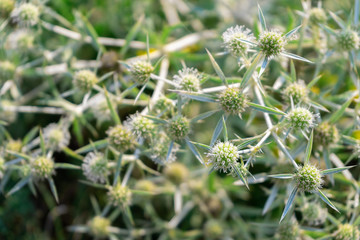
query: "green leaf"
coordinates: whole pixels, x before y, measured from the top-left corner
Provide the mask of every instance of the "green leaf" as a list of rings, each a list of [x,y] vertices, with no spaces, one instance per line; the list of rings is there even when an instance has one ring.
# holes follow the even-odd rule
[[[307,62],[309,63],[313,63],[313,62],[307,59],[297,55],[287,52],[281,52],[281,55],[289,58],[301,61]]]
[[[259,61],[260,61],[261,55],[262,54],[258,54],[253,61],[250,66],[245,73],[243,78],[240,84],[240,88],[243,89],[246,85],[248,81],[252,76],[256,68]]]
[[[79,170],[82,168],[79,166],[67,163],[56,163],[55,166],[56,169],[68,169]]]
[[[332,174],[344,171],[354,167],[356,166],[348,166],[346,167],[334,168],[328,169],[321,171],[321,174],[326,175]]]
[[[174,92],[181,94],[180,95],[186,96],[188,98],[196,100],[203,102],[216,102],[216,101],[211,95],[203,94],[196,93],[183,91],[178,90]]]
[[[321,190],[317,190],[319,191],[315,193],[328,205],[336,211],[339,212],[337,209],[326,196]]]
[[[304,163],[305,165],[308,164],[311,156],[312,147],[313,143],[313,139],[314,131],[313,129],[311,132],[310,138],[307,145],[305,156],[305,161]]]
[[[22,144],[23,146],[28,144],[35,136],[37,133],[39,128],[40,127],[36,126],[30,130],[23,139]]]
[[[300,29],[302,25],[300,25],[295,28],[291,30],[283,36],[286,38],[289,38],[294,34]]]
[[[131,41],[133,41],[139,31],[140,27],[142,24],[144,19],[144,15],[142,15],[138,20],[135,25],[131,28],[127,35],[125,39],[125,43],[120,52],[121,56],[125,56],[126,53],[129,48]]]
[[[50,187],[52,193],[57,203],[59,203],[58,195],[56,187],[54,182],[52,178],[50,177],[48,180]]]
[[[241,172],[240,172],[236,166],[232,165],[231,166],[235,172],[236,174],[239,178],[244,184],[247,188],[249,191],[249,188],[246,177],[245,178]]]
[[[277,185],[274,185],[271,190],[269,197],[268,197],[263,210],[262,213],[263,216],[270,208],[276,197],[278,193],[278,189],[279,190]]]
[[[261,9],[260,5],[258,3],[258,15],[261,26],[263,31],[266,31],[267,29],[265,18]]]
[[[279,110],[268,107],[253,103],[254,102],[249,102],[248,105],[253,108],[260,111],[272,114],[280,115],[284,115],[287,114]]]
[[[28,183],[29,183],[29,182],[31,178],[29,175],[28,177],[24,178],[15,185],[6,195],[7,197],[13,194],[19,190],[23,187]]]
[[[63,149],[64,153],[68,155],[69,156],[73,157],[74,158],[82,161],[83,160],[83,156],[80,155],[69,148],[68,147],[64,147]]]
[[[166,158],[165,162],[167,163],[171,154],[174,144],[174,141],[171,141],[169,146]]]
[[[220,78],[225,86],[228,86],[228,83],[224,74],[219,66],[209,51],[206,48],[206,50],[208,54],[213,67],[217,74]]]
[[[160,118],[158,118],[154,116],[149,115],[145,115],[143,116],[149,119],[150,119],[156,123],[164,124],[168,124],[169,123],[165,120]]]
[[[351,98],[345,102],[341,107],[340,109],[339,109],[331,115],[330,120],[329,118],[329,123],[333,124],[337,122],[341,117],[344,113],[347,108],[348,108],[351,103],[353,99],[354,98]]]
[[[296,82],[296,71],[295,66],[293,61],[291,59],[291,80],[293,83]]]
[[[225,141],[227,142],[228,140],[228,134],[227,130],[226,123],[224,115],[222,117],[223,131],[223,136]]]
[[[210,150],[212,148],[208,145],[196,142],[190,141],[192,144],[199,146],[207,150]]]
[[[80,154],[89,152],[96,149],[96,150],[104,148],[109,145],[107,139],[102,139],[104,140],[100,140],[87,145],[76,150],[75,153]]]
[[[46,155],[46,150],[43,134],[41,128],[40,131],[40,143],[42,155]]]
[[[335,14],[331,11],[329,11],[329,13],[331,17],[336,22],[340,28],[344,30],[346,29],[346,25],[344,21],[341,19]]]
[[[274,175],[269,175],[267,176],[271,178],[282,179],[289,179],[293,178],[294,175],[292,174],[276,174]]]
[[[307,84],[307,88],[310,89],[321,79],[322,75],[318,75],[320,76],[315,77],[311,82]]]
[[[204,119],[211,116],[216,113],[220,111],[218,110],[211,110],[213,111],[209,111],[201,114],[197,116],[192,119],[191,120],[192,123],[195,123],[196,122]]]
[[[280,222],[282,221],[290,209],[297,193],[298,192],[298,188],[296,185],[292,191],[285,206],[284,210],[281,217]]]
[[[210,146],[213,146],[214,142],[215,143],[223,128],[223,124],[222,117],[221,117],[218,122],[213,133],[213,135],[211,141]],[[225,116],[224,114],[225,118],[227,118],[226,115]]]
[[[115,109],[112,104],[112,103],[109,98],[109,95],[107,91],[104,86],[104,91],[108,107],[110,111],[113,121],[117,124],[121,124],[121,121],[116,111],[115,110]]]
[[[200,153],[199,152],[196,148],[187,137],[186,140],[185,138],[186,143],[195,156],[202,165],[204,165],[204,162],[202,158]]]

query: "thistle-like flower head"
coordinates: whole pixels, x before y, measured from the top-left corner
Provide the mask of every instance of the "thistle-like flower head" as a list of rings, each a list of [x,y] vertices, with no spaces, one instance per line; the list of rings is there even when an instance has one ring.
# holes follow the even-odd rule
[[[110,128],[107,132],[109,143],[113,146],[119,151],[124,152],[126,151],[134,148],[136,143],[134,136],[128,127],[121,125],[117,125],[115,126]]]
[[[178,89],[179,89],[192,92],[196,92],[200,90],[200,82],[203,78],[202,74],[199,73],[197,69],[193,68],[188,68],[186,67],[181,70],[179,70],[177,75],[174,76],[174,80],[177,85],[178,85]]]
[[[327,17],[325,11],[321,8],[312,8],[310,9],[309,18],[309,23],[313,25],[319,24],[323,24],[326,23]]]
[[[141,85],[145,84],[148,80],[149,79],[151,74],[154,70],[154,68],[149,61],[143,61],[139,60],[141,61],[136,61],[131,64],[130,65],[130,72],[131,74],[134,78],[135,82]]]
[[[327,209],[322,207],[319,203],[315,202],[312,202],[304,204],[301,209],[302,216],[304,221],[311,225],[315,226],[324,223],[327,217],[328,213]]]
[[[319,169],[316,167],[312,165],[306,164],[298,169],[294,176],[295,183],[296,183],[298,187],[301,191],[310,192],[315,192],[321,188],[323,182],[322,175]]]
[[[221,173],[221,171],[225,173],[230,172],[232,172],[233,168],[237,162],[239,155],[238,150],[236,146],[230,142],[218,142],[212,147],[210,151],[207,155],[209,159],[208,162],[212,164],[217,171],[218,169]]]
[[[26,53],[34,47],[34,45],[35,37],[33,33],[27,29],[21,29],[13,32],[9,34],[4,45],[6,49],[14,50],[18,51],[22,53]]]
[[[8,17],[8,16],[14,8],[15,4],[15,0],[3,0],[1,1],[0,2],[0,16],[5,18]]]
[[[355,50],[359,49],[360,40],[357,32],[354,31],[349,29],[347,29],[340,32],[337,37],[337,42],[340,49],[344,51],[348,51]]]
[[[237,57],[240,57],[248,51],[249,47],[247,44],[239,40],[240,39],[247,40],[251,42],[255,39],[251,31],[244,26],[240,26],[236,25],[235,27],[231,27],[226,30],[222,35],[222,38],[224,42],[224,44],[227,50],[233,55]]]
[[[246,95],[241,92],[239,88],[231,87],[229,87],[224,90],[219,96],[219,102],[223,110],[228,114],[241,114],[245,109],[248,105],[248,100]]]
[[[338,130],[336,126],[326,121],[321,123],[315,128],[315,133],[314,138],[315,136],[315,143],[326,147],[339,141],[340,138]]]
[[[106,182],[106,178],[109,174],[108,164],[107,160],[102,153],[96,152],[89,152],[85,157],[83,161],[82,168],[84,174],[87,179],[95,183],[104,183]]]
[[[98,238],[102,238],[107,236],[108,235],[110,231],[109,230],[111,224],[109,219],[106,218],[101,216],[95,216],[95,217],[91,219],[88,223],[88,226],[92,235]]]
[[[164,173],[165,177],[169,180],[176,185],[180,185],[182,183],[186,181],[189,175],[189,171],[185,165],[181,163],[176,162],[171,164],[170,164],[165,168]]]
[[[299,236],[300,232],[299,225],[295,220],[289,220],[291,221],[284,222],[280,224],[276,232],[276,239],[281,240],[297,240]]]
[[[297,107],[293,109],[286,115],[286,118],[291,127],[295,128],[296,129],[306,129],[311,128],[315,126],[315,117],[308,109],[301,107]]]
[[[190,123],[188,119],[182,116],[176,116],[170,120],[167,126],[167,132],[169,136],[172,140],[181,140],[183,139],[189,134],[190,130]]]
[[[176,159],[176,153],[179,149],[179,145],[176,143],[174,143],[173,147],[169,156],[168,157],[168,152],[169,146],[172,140],[165,134],[161,133],[160,133],[152,140],[150,148],[149,153],[151,160],[155,162],[157,164],[163,165],[166,163],[171,163],[175,161]],[[165,162],[166,160],[167,158],[167,162]]]
[[[44,156],[40,156],[32,160],[31,164],[32,168],[32,173],[34,177],[41,179],[46,179],[52,176],[55,172],[55,167],[53,159]]]
[[[94,85],[98,83],[98,81],[99,81],[97,77],[92,71],[88,70],[81,70],[77,72],[76,72],[73,78],[73,83],[76,88],[83,92],[88,92],[92,89]]]
[[[297,104],[301,102],[306,102],[308,99],[308,95],[309,91],[307,87],[305,85],[303,81],[299,81],[301,82],[296,82],[292,83],[285,88],[284,93],[288,100],[290,101],[290,97],[292,97],[294,104]]]
[[[125,125],[127,125],[132,133],[139,137],[148,138],[149,138],[155,134],[156,127],[153,121],[137,113],[135,114],[130,116]]]
[[[348,224],[342,224],[340,225],[339,225],[337,233],[336,231],[335,239],[338,240],[349,240],[360,239],[360,232],[357,226],[352,225]]]
[[[131,201],[132,194],[130,190],[129,190],[127,186],[122,186],[119,182],[117,185],[108,187],[108,194],[109,202],[115,206],[120,206],[125,207],[129,205]]]
[[[40,11],[39,7],[29,2],[24,2],[19,5],[12,11],[11,16],[13,19],[21,25],[26,26],[32,26],[38,23],[40,19]]]
[[[45,143],[50,149],[58,151],[62,150],[65,147],[69,144],[70,140],[70,134],[68,130],[65,126],[57,125],[59,124],[52,123],[45,127],[43,131],[44,131],[44,137]]]
[[[287,42],[287,41],[282,35],[280,32],[273,30],[271,31],[264,31],[260,36],[259,41],[258,39],[258,44],[261,50],[266,57],[270,58],[278,56],[280,53],[284,51],[284,48]]]

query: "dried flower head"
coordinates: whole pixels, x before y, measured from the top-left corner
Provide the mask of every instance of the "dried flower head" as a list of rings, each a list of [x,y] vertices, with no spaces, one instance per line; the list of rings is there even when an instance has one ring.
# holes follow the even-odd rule
[[[106,179],[109,174],[108,164],[107,160],[102,153],[96,152],[89,152],[85,157],[83,161],[82,167],[83,173],[87,179],[95,183],[105,183]]]
[[[188,68],[186,67],[181,70],[179,70],[177,75],[174,76],[174,80],[177,85],[178,85],[178,89],[185,90],[185,91],[196,92],[200,90],[200,83],[203,77],[202,74],[199,73],[197,69],[193,68]]]
[[[183,139],[189,134],[190,130],[190,123],[188,119],[182,116],[176,116],[170,120],[167,126],[167,132],[169,136],[172,140],[181,140]]]
[[[310,10],[309,17],[309,23],[313,25],[322,24],[326,23],[327,19],[327,17],[325,11],[321,8],[313,8]]]
[[[134,78],[135,82],[141,85],[145,84],[148,80],[149,79],[151,74],[154,70],[154,68],[149,61],[137,61],[131,64],[130,65],[130,72]]]
[[[259,46],[264,55],[269,58],[278,56],[280,53],[284,51],[284,48],[287,42],[286,40],[279,31],[271,30],[273,31],[264,31],[260,36],[258,43]]]
[[[295,128],[296,129],[303,129],[313,128],[315,125],[315,117],[308,109],[301,107],[297,107],[293,109],[286,115],[286,118],[291,127]]]
[[[239,155],[238,150],[236,146],[230,142],[217,142],[211,149],[207,156],[209,158],[208,163],[212,164],[215,170],[219,170],[225,173],[230,172],[232,172],[233,168],[237,162]]]
[[[315,138],[315,143],[326,147],[339,141],[340,138],[338,130],[336,126],[326,121],[321,123],[315,128],[314,140]]]
[[[164,173],[165,177],[173,183],[177,185],[179,185],[187,180],[187,179],[189,175],[189,171],[185,165],[181,163],[176,162],[171,164],[170,164],[165,168]]]
[[[355,50],[359,49],[359,46],[360,40],[357,32],[356,32],[352,30],[348,29],[340,32],[337,36],[337,42],[340,49],[344,51],[348,51]]]
[[[14,10],[12,11],[11,16],[15,21],[16,22],[23,26],[32,26],[38,23],[40,19],[40,11],[39,7],[29,2],[24,2],[16,6]]]
[[[66,127],[59,124],[52,123],[45,127],[43,131],[44,131],[44,139],[45,143],[50,149],[58,151],[62,150],[64,147],[68,146],[68,145],[70,141],[70,134],[67,128]]]
[[[308,95],[309,91],[303,81],[299,81],[301,82],[296,82],[292,83],[285,88],[284,93],[288,100],[290,101],[290,97],[292,97],[294,105],[295,104],[297,104],[301,102],[307,102],[308,98]]]
[[[127,186],[123,186],[119,183],[114,186],[109,186],[108,189],[108,197],[109,201],[112,205],[117,206],[125,207],[129,205],[131,201],[132,194],[130,190]]]
[[[348,224],[343,224],[339,225],[338,229],[335,235],[335,239],[338,240],[349,240],[360,239],[360,234],[359,230],[356,226]]]
[[[88,70],[81,70],[77,72],[76,72],[73,78],[73,83],[76,88],[83,92],[89,92],[93,87],[93,86],[97,84],[99,80],[98,79],[97,77],[92,71]]]
[[[320,170],[316,167],[312,165],[307,164],[299,168],[294,177],[295,182],[300,190],[302,191],[309,192],[315,192],[321,188],[323,181],[322,176]]]
[[[55,167],[53,159],[43,156],[41,156],[36,158],[31,162],[32,172],[33,176],[37,178],[44,179],[46,179],[52,176],[55,172]]]
[[[248,105],[248,100],[246,95],[241,92],[239,88],[233,87],[229,87],[224,90],[219,96],[219,102],[223,110],[228,114],[240,114],[245,111],[245,109]]]
[[[231,27],[226,30],[222,35],[222,38],[224,42],[224,44],[227,50],[233,55],[237,57],[240,57],[248,51],[249,47],[247,44],[239,40],[240,39],[246,40],[251,42],[255,39],[251,31],[244,26],[240,26],[236,25],[235,27]]]
[[[101,216],[95,216],[95,217],[91,219],[88,223],[88,226],[92,235],[98,238],[102,238],[107,236],[109,233],[110,232],[109,229],[111,225],[110,220]]]
[[[136,143],[134,136],[127,126],[120,125],[116,125],[116,126],[110,128],[107,132],[109,143],[113,146],[119,151],[123,152],[127,152],[126,151],[134,148]]]

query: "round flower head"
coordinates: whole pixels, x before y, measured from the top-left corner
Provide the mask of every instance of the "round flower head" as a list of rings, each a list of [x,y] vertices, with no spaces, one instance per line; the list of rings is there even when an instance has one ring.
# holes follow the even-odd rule
[[[170,164],[166,167],[164,171],[165,177],[173,183],[177,185],[179,185],[185,181],[188,177],[189,176],[189,172],[187,168],[184,164],[176,162],[171,164]]]
[[[136,142],[134,137],[131,131],[126,127],[122,125],[117,125],[115,126],[110,128],[107,132],[109,143],[117,149],[118,151],[125,152],[130,149],[134,148]]]
[[[10,33],[6,40],[5,45],[6,49],[13,50],[15,50],[19,52],[26,53],[34,47],[34,44],[35,38],[33,33],[26,29],[20,29]]]
[[[310,24],[314,25],[318,24],[322,24],[326,23],[327,17],[325,11],[321,8],[312,8],[310,11],[309,16],[309,20]]]
[[[283,50],[284,52],[284,47],[287,43],[286,39],[282,36],[280,32],[276,31],[266,31],[261,34],[259,39],[258,44],[263,54],[267,57],[273,57],[278,56]]]
[[[173,111],[174,111],[174,104],[172,100],[168,98],[164,97],[160,97],[156,102],[153,107],[152,110],[153,113],[158,116],[160,115],[162,118],[166,118],[171,116]]]
[[[204,226],[204,233],[207,239],[222,239],[222,238],[224,235],[224,228],[223,224],[219,221],[217,220],[211,219],[207,221]]]
[[[324,223],[327,217],[328,212],[326,208],[322,208],[320,204],[318,203],[312,202],[310,203],[306,203],[301,209],[303,220],[309,224],[315,226]]]
[[[322,122],[315,128],[315,132],[314,136],[315,140],[314,142],[325,147],[335,143],[338,142],[340,138],[338,130],[336,126],[331,124],[328,122]]]
[[[338,230],[336,233],[336,240],[356,240],[360,239],[360,234],[359,230],[356,226],[348,224],[341,224],[340,226],[339,224]]]
[[[13,10],[11,14],[11,17],[17,22],[21,25],[26,26],[32,26],[38,23],[40,18],[40,11],[39,7],[31,3],[24,2],[26,3],[22,3]]]
[[[188,119],[182,116],[176,116],[169,121],[167,128],[167,132],[169,136],[172,140],[181,140],[185,138],[189,133],[190,129],[190,123]]]
[[[120,206],[125,207],[129,205],[130,203],[132,194],[128,187],[124,186],[118,183],[116,186],[112,186],[108,187],[108,194],[109,202],[115,206]]]
[[[43,156],[42,156],[35,158],[31,163],[32,169],[32,173],[34,177],[42,179],[46,179],[50,177],[54,174],[54,161],[50,158]]]
[[[251,31],[244,26],[240,26],[236,25],[235,27],[231,27],[226,30],[222,35],[222,38],[224,42],[224,44],[227,50],[233,55],[237,57],[241,57],[243,54],[247,52],[249,48],[247,44],[238,39],[242,39],[247,40],[251,42],[255,39]]]
[[[70,134],[65,126],[58,125],[58,124],[53,123],[48,125],[48,126],[44,128],[44,140],[46,144],[50,149],[58,151],[62,150],[65,147],[69,144],[70,140]]]
[[[223,110],[228,114],[241,114],[245,109],[248,105],[247,106],[248,101],[247,96],[242,93],[241,92],[239,88],[231,87],[229,87],[224,90],[219,96],[219,102]]]
[[[152,160],[157,164],[163,165],[166,163],[171,163],[175,161],[176,159],[176,154],[179,149],[179,145],[175,143],[174,144],[171,152],[169,156],[167,158],[169,146],[172,140],[166,135],[160,133],[159,135],[155,137],[151,143],[150,151],[149,152],[151,160]]]
[[[308,94],[309,90],[308,89],[305,85],[302,81],[298,83],[292,83],[285,88],[284,93],[287,98],[290,102],[290,97],[292,97],[294,105],[295,104],[297,104],[301,102],[306,102],[308,98]]]
[[[290,126],[296,129],[306,129],[311,128],[315,126],[315,118],[313,114],[307,109],[302,107],[298,107],[293,109],[286,115],[287,122],[288,121],[290,125]]]
[[[1,0],[0,3],[0,17],[4,17],[4,18],[8,17],[8,16],[11,12],[13,9],[15,5],[15,1],[13,0]]]
[[[92,235],[98,238],[102,238],[106,237],[109,233],[110,232],[109,229],[111,224],[109,219],[100,216],[96,216],[88,222],[88,226]]]
[[[149,192],[154,192],[156,188],[156,186],[152,181],[148,180],[140,180],[136,182],[135,189],[137,190]]]
[[[148,80],[149,79],[151,74],[154,70],[154,68],[149,61],[136,61],[130,65],[130,72],[134,78],[135,82],[141,85],[145,84]]]
[[[219,142],[212,147],[210,151],[207,155],[209,159],[207,163],[211,163],[214,167],[214,169],[222,171],[225,173],[230,172],[232,172],[233,168],[233,167],[237,162],[238,157],[239,159],[239,155],[237,147],[233,144],[229,142]]]
[[[299,227],[298,223],[294,220],[292,220],[290,221],[281,223],[278,228],[276,232],[276,239],[279,240],[297,240],[299,236],[300,230],[299,232]]]
[[[179,89],[192,92],[196,92],[200,90],[200,82],[203,77],[198,71],[197,69],[193,68],[188,68],[186,67],[181,70],[178,71],[178,75],[174,75],[174,80],[178,85],[178,89]]]
[[[89,70],[81,70],[77,72],[76,72],[73,78],[73,83],[76,88],[83,92],[88,92],[92,89],[94,85],[96,85],[99,80],[93,72]]]
[[[340,49],[344,51],[348,51],[355,50],[359,49],[359,44],[360,40],[357,32],[348,29],[340,32],[337,36],[337,42]]]
[[[2,179],[5,171],[5,159],[0,156],[0,179]]]
[[[299,168],[294,177],[295,182],[300,190],[302,191],[309,192],[315,192],[320,188],[321,188],[323,182],[322,177],[320,170],[315,167],[316,166],[308,165],[304,165],[303,167]]]
[[[127,121],[126,124],[129,128],[133,134],[137,135],[138,137],[149,138],[155,133],[156,126],[155,125],[152,120],[149,119],[137,113],[138,114],[131,115]]]
[[[0,120],[6,121],[6,122],[10,123],[14,122],[17,118],[17,113],[14,111],[5,110],[4,107],[14,107],[15,105],[15,103],[11,101],[7,100],[1,100],[0,103]],[[1,85],[1,81],[0,79],[0,83]]]
[[[107,164],[108,164],[107,160],[102,153],[94,152],[89,152],[85,157],[83,161],[82,168],[84,174],[87,179],[95,183],[104,183],[106,182],[106,178],[109,174],[109,172]]]
[[[4,82],[13,78],[15,73],[16,66],[12,63],[9,61],[1,61],[0,64],[0,84],[4,83]]]

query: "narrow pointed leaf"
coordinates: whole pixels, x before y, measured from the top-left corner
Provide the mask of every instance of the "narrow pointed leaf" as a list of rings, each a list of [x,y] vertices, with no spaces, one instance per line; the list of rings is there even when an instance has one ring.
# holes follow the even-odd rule
[[[248,190],[249,188],[246,177],[245,178],[241,172],[240,172],[236,166],[232,165],[231,165],[236,174],[239,178],[244,184],[247,188]]]
[[[291,30],[283,36],[285,36],[285,38],[289,38],[294,34],[300,29],[302,25],[300,25],[295,28]]]
[[[265,18],[261,9],[260,5],[258,3],[258,15],[261,26],[263,31],[266,31],[267,29]]]
[[[205,150],[209,150],[212,148],[208,145],[196,142],[190,141],[193,145],[196,145],[205,149]]]
[[[320,75],[316,77],[312,80],[311,81],[311,82],[307,84],[307,88],[310,89],[319,81],[322,76],[323,75]]]
[[[121,121],[113,105],[112,104],[112,103],[109,98],[109,95],[106,89],[104,87],[105,97],[106,97],[107,105],[110,111],[111,115],[111,116],[113,120],[116,124],[121,124]]]
[[[344,30],[345,28],[346,30],[346,25],[344,21],[337,16],[336,14],[331,11],[329,11],[329,13],[331,17],[336,22],[340,28]]]
[[[313,62],[307,59],[302,57],[295,54],[294,54],[287,52],[282,52],[281,55],[286,57],[290,57],[289,58],[297,60],[306,62],[310,63],[314,63]]]
[[[122,57],[123,56],[124,56],[129,48],[131,41],[133,41],[139,31],[144,19],[144,15],[142,15],[138,20],[135,25],[131,28],[127,35],[125,39],[125,44],[122,48],[120,53]]]
[[[326,175],[337,173],[347,170],[356,166],[349,166],[347,167],[333,168],[321,171],[321,174]]]
[[[204,165],[204,162],[202,158],[200,153],[199,152],[196,148],[187,137],[186,139],[186,143],[195,156],[202,165]]]
[[[289,179],[293,178],[293,174],[277,174],[273,175],[269,175],[267,176],[271,178],[284,179]]]
[[[214,146],[213,145],[216,141],[222,130],[223,126],[222,121],[222,117],[221,117],[218,122],[215,128],[211,141],[210,146]]]
[[[225,141],[227,142],[228,140],[228,134],[226,125],[225,116],[224,114],[222,117],[223,131],[223,136]]]
[[[169,147],[166,158],[165,162],[168,162],[170,156],[174,145],[174,141],[171,141]]]
[[[185,96],[189,98],[203,102],[216,102],[216,101],[211,95],[195,93],[188,92],[182,91],[174,91],[180,94],[181,95]]]
[[[46,150],[45,143],[42,131],[40,128],[40,144],[42,155],[45,155],[46,154]]]
[[[159,118],[149,115],[144,115],[144,117],[145,117],[155,122],[155,123],[166,124],[168,123],[166,120]]]
[[[56,163],[55,166],[56,169],[66,169],[79,170],[82,168],[79,166],[68,163]]]
[[[305,155],[305,163],[304,163],[305,165],[309,163],[310,158],[312,149],[313,141],[314,130],[312,130],[309,141],[308,142]]]
[[[246,40],[247,39],[236,38],[236,40],[237,40],[244,43],[254,47],[258,45],[257,44],[253,42]]]
[[[339,212],[337,209],[326,196],[321,190],[317,190],[319,191],[315,193],[328,205],[336,211]]]
[[[286,204],[280,220],[280,222],[282,221],[290,209],[292,205],[292,203],[293,203],[298,190],[298,187],[294,187],[294,188],[291,193]]]
[[[192,119],[191,118],[191,122],[195,123],[196,122],[204,119],[211,116],[216,113],[220,111],[218,110],[212,110],[214,111],[209,111],[201,114],[197,116]]]
[[[336,112],[332,114],[329,120],[329,123],[333,124],[337,122],[341,117],[344,113],[347,108],[348,108],[351,103],[353,99],[351,98],[345,102],[341,107],[341,108],[336,111]]]
[[[260,69],[258,78],[260,78],[265,70],[267,65],[269,61],[269,58],[267,57],[265,57],[261,65],[261,68]]]
[[[245,73],[243,78],[240,84],[240,88],[242,88],[243,89],[246,85],[248,81],[252,76],[256,68],[259,61],[260,61],[261,55],[262,54],[258,54],[255,58],[252,63],[249,67]]]
[[[285,115],[285,113],[279,110],[264,106],[251,102],[249,102],[248,105],[253,108],[260,111],[272,114],[281,115]]]
[[[293,83],[296,82],[296,71],[295,66],[293,61],[291,59],[291,80]]]
[[[268,197],[263,210],[262,213],[263,216],[266,212],[267,213],[275,199],[278,193],[278,189],[277,185],[274,185],[271,190],[269,197]]]
[[[48,180],[50,187],[52,193],[57,203],[59,203],[58,195],[57,191],[56,186],[52,178],[49,178]]]
[[[30,176],[25,178],[24,178],[15,185],[6,195],[7,196],[9,196],[13,194],[19,190],[27,184],[28,184],[28,183],[30,180]]]
[[[213,67],[217,74],[220,78],[225,86],[228,86],[228,83],[224,74],[219,66],[209,51],[206,48],[206,50],[208,54]]]

